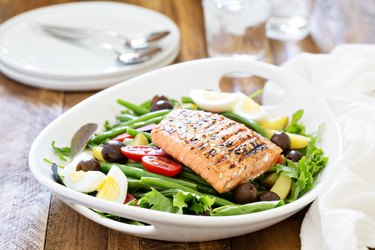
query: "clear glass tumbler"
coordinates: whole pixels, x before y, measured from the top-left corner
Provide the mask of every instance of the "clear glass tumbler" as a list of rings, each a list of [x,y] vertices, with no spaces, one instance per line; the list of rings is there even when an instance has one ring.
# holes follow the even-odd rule
[[[300,40],[304,38],[309,34],[310,30],[310,20],[314,5],[314,0],[271,0],[272,4],[272,8],[271,15],[267,23],[267,37],[278,40],[285,41],[293,41]]]
[[[226,56],[235,56],[248,57],[253,59],[260,60],[264,57],[266,37],[265,36],[265,26],[270,14],[271,8],[270,4],[268,0],[203,0],[202,3],[204,11],[206,39],[208,54],[211,57]]]

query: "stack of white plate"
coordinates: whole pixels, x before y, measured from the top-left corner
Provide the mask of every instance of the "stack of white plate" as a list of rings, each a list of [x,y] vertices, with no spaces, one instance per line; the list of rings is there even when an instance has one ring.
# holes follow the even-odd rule
[[[48,89],[77,91],[101,89],[146,72],[172,63],[179,53],[180,33],[174,22],[162,14],[143,8],[127,4],[110,2],[82,2],[56,5],[33,10],[14,17],[0,26],[0,71],[5,75],[19,82],[29,85]],[[146,34],[151,32],[169,30],[170,34],[158,42],[157,46],[161,47],[162,51],[156,54],[148,61],[132,65],[125,65],[116,60],[116,54],[112,51],[99,48],[77,46],[77,44],[67,42],[35,31],[32,27],[35,23],[72,27],[83,27],[115,31],[126,36],[132,36]]]

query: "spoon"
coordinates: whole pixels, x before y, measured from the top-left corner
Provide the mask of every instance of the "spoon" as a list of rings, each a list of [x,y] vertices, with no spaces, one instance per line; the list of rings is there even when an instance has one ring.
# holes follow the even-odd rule
[[[130,40],[128,41],[134,44],[138,44],[140,46],[135,49],[131,50],[122,48],[118,46],[114,46],[112,43],[106,42],[101,42],[92,44],[92,41],[88,42],[87,40],[81,39],[76,39],[75,37],[68,35],[68,36],[58,32],[50,32],[46,34],[63,41],[70,43],[85,49],[89,49],[93,45],[100,48],[111,51],[117,55],[116,59],[120,62],[125,65],[132,65],[144,62],[151,59],[154,55],[163,50],[161,47],[154,46],[150,46],[152,41],[149,39],[154,39],[158,40],[159,39],[156,34],[156,32],[154,36],[152,34],[149,38],[137,38],[141,40]],[[149,42],[147,47],[140,47],[141,41],[145,39],[148,39]]]
[[[159,47],[150,47],[150,48],[135,52],[130,52],[122,53],[118,54],[117,59],[117,60],[126,65],[129,65],[141,63],[151,59],[154,55],[163,50]]]

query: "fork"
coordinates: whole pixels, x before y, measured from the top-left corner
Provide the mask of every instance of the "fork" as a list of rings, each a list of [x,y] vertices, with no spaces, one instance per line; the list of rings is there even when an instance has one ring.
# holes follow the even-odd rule
[[[119,40],[121,45],[125,46],[127,48],[135,50],[147,48],[151,46],[155,43],[169,35],[171,33],[168,31],[164,31],[152,32],[148,34],[141,36],[127,37],[113,30],[103,30],[90,28],[78,27],[71,27],[54,25],[37,23],[33,23],[32,26],[35,29],[49,35],[66,39],[75,40],[97,40],[102,41],[110,39],[115,39]]]

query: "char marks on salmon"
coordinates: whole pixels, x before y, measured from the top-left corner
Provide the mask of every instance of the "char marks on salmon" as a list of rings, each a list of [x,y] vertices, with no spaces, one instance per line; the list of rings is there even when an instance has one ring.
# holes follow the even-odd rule
[[[182,109],[178,109],[173,111],[158,125],[153,129],[151,135],[152,141],[169,154],[198,174],[214,187],[220,194],[231,190],[239,184],[255,178],[269,169],[277,160],[282,150],[270,141],[243,125],[227,118],[221,115],[208,112]]]

